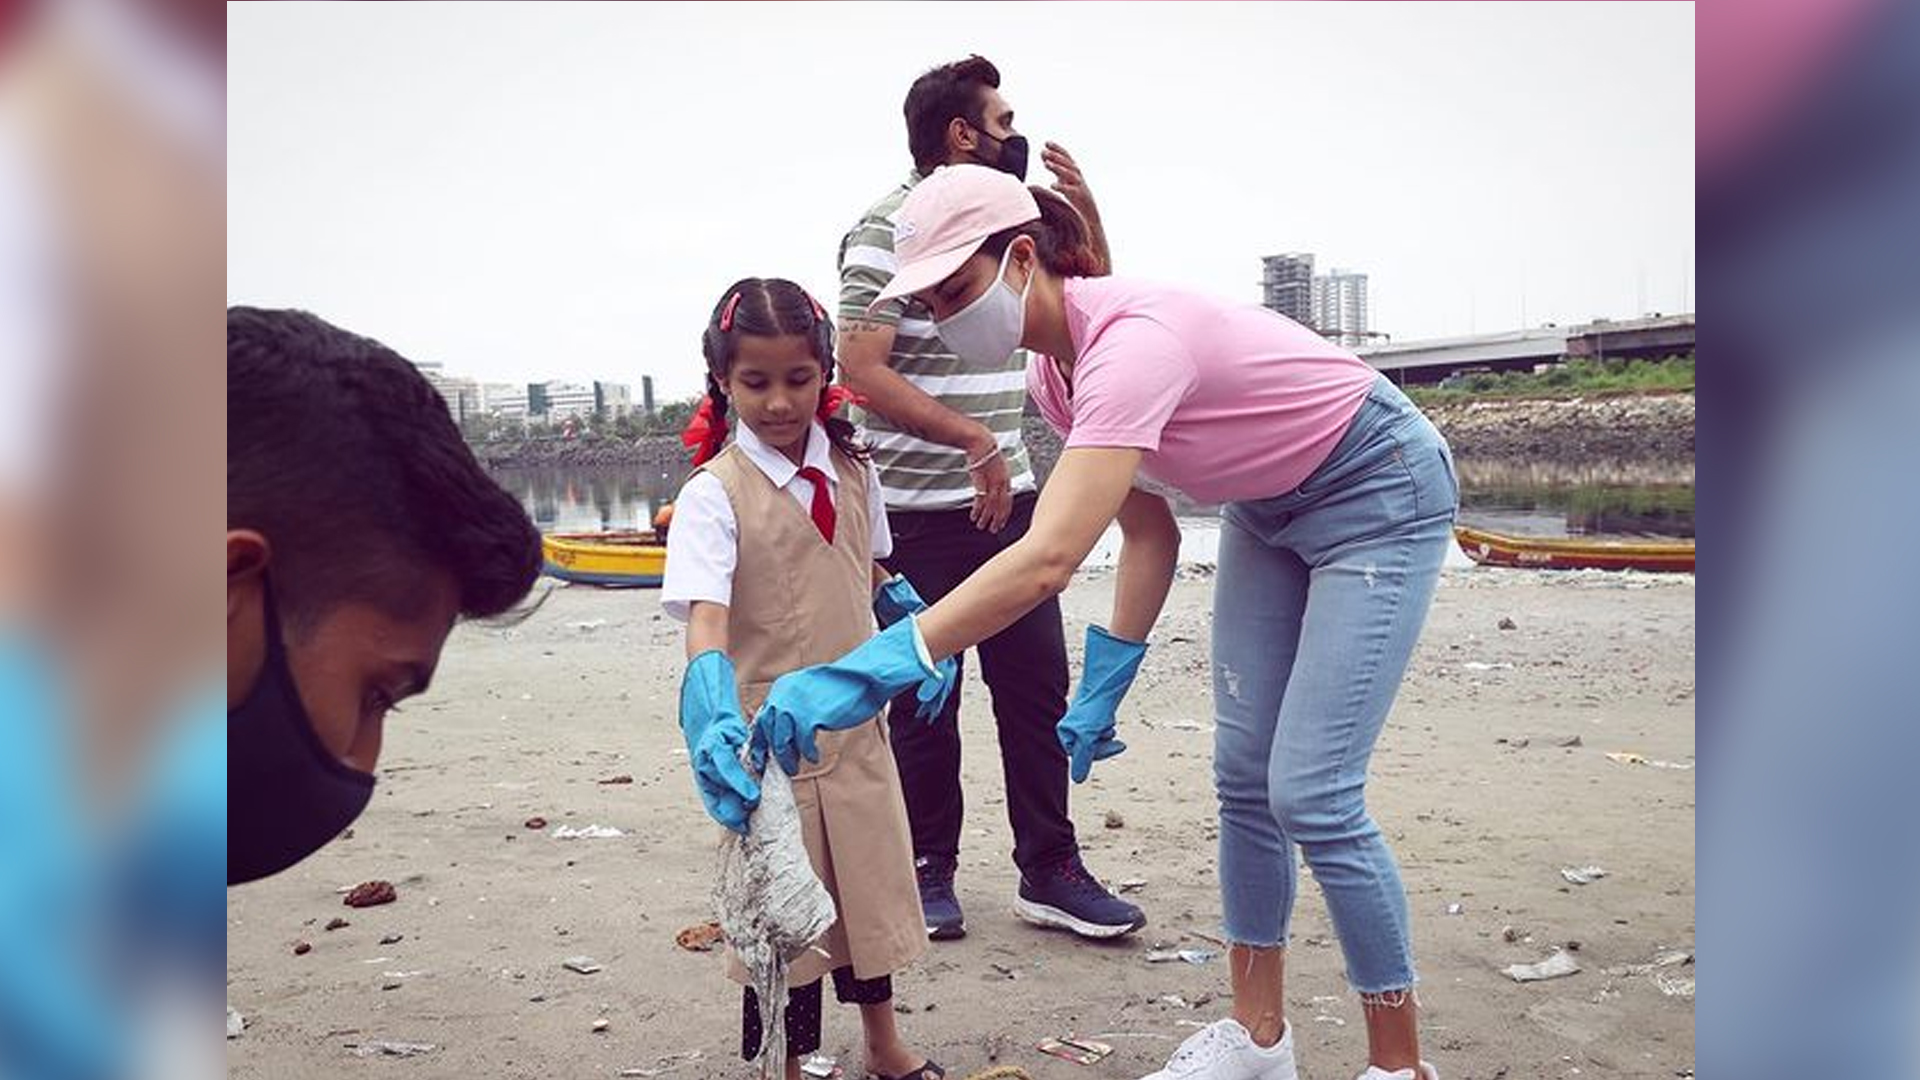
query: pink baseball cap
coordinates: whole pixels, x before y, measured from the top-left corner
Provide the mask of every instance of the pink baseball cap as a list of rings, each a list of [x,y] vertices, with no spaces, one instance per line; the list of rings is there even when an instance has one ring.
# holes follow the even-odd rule
[[[1019,179],[998,170],[970,163],[940,167],[911,190],[895,217],[894,251],[899,265],[895,275],[871,306],[933,286],[955,272],[991,234],[1038,219],[1041,213],[1032,194]]]

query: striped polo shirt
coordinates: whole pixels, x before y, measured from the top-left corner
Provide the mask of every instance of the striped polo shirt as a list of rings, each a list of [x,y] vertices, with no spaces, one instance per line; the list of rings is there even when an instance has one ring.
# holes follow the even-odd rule
[[[906,182],[875,203],[841,242],[838,261],[841,283],[839,314],[841,322],[866,321],[892,326],[896,333],[888,362],[894,371],[942,404],[983,424],[996,435],[1016,493],[1036,489],[1021,432],[1028,354],[1019,349],[1000,363],[984,365],[967,362],[944,347],[927,308],[910,298],[893,299],[869,312],[868,307],[895,275],[897,265],[893,246],[894,220],[908,192],[922,177],[913,171]],[[897,429],[882,415],[868,411],[861,418],[871,443],[885,502],[889,509],[911,511],[956,509],[970,505],[974,493],[963,450],[924,440]]]

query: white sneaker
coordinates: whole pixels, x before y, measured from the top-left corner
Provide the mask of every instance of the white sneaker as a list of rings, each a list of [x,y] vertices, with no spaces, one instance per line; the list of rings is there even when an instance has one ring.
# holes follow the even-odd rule
[[[1357,1080],[1439,1080],[1438,1070],[1430,1063],[1421,1061],[1417,1077],[1414,1069],[1403,1069],[1390,1072],[1371,1065]]]
[[[1182,1043],[1165,1067],[1141,1080],[1298,1080],[1293,1051],[1291,1023],[1287,1025],[1279,1042],[1271,1047],[1259,1047],[1239,1021],[1228,1017],[1201,1029]]]

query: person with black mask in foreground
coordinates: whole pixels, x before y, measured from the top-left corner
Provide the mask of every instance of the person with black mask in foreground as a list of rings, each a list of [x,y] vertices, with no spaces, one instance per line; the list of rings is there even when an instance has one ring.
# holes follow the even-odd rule
[[[494,482],[474,459],[437,392],[411,364],[388,348],[298,310],[228,309],[227,623],[228,885],[255,880],[286,870],[344,831],[370,799],[385,717],[399,701],[425,690],[455,620],[501,616],[526,597],[541,567],[539,534],[517,501]]]

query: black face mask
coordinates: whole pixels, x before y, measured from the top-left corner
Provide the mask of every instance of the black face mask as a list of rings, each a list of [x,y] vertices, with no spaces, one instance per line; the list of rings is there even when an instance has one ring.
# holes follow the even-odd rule
[[[301,701],[291,673],[270,587],[265,587],[265,622],[268,639],[267,657],[253,689],[238,707],[229,711],[227,741],[228,763],[228,812],[227,861],[229,886],[255,880],[291,867],[345,830],[366,807],[375,784],[374,778],[341,762],[322,744]]]
[[[984,165],[1009,174],[1023,181],[1026,177],[1029,160],[1029,143],[1023,135],[1015,134],[1001,139],[975,127],[977,133],[1000,144],[997,157],[989,158],[976,154],[976,158]]]

